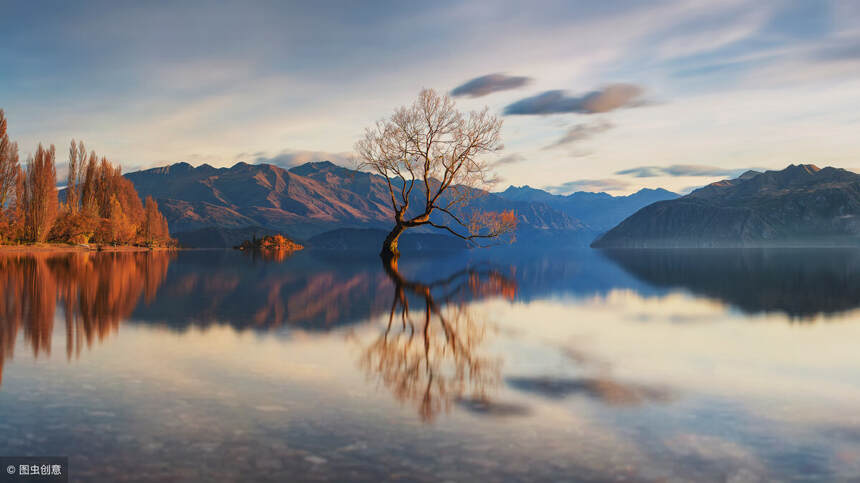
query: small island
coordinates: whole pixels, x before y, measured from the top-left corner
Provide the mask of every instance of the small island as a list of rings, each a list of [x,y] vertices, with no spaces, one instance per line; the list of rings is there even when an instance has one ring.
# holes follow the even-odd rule
[[[291,240],[282,235],[278,234],[265,236],[261,238],[255,238],[243,242],[234,248],[240,250],[279,251],[288,251],[290,252],[300,250],[304,248],[302,245]]]

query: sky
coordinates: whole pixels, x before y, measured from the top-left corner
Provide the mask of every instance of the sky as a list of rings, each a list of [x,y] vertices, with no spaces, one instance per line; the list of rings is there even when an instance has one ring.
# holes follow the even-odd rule
[[[423,87],[453,95],[460,110],[488,108],[504,119],[502,138],[506,149],[490,158],[501,182],[494,188],[528,185],[562,194],[580,190],[625,194],[650,186],[682,192],[753,169],[780,169],[790,164],[809,163],[860,171],[860,2],[853,0],[814,1],[722,0],[591,1],[359,2],[227,1],[223,2],[19,1],[0,0],[0,105],[9,120],[9,132],[25,157],[40,143],[57,144],[61,162],[73,137],[123,166],[125,172],[184,161],[196,165],[230,166],[238,162],[271,162],[285,167],[323,158],[350,166],[350,153],[366,127],[412,101]]]

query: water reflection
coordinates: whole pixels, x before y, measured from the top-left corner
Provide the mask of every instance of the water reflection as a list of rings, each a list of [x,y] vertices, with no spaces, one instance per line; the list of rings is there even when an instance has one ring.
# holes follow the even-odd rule
[[[860,307],[860,249],[770,249],[716,250],[609,250],[602,253],[641,280],[656,287],[687,290],[697,295],[722,301],[749,313],[779,312],[796,319],[810,319],[818,314],[830,315],[844,312]]]
[[[158,299],[158,303],[140,307],[133,314],[134,320],[163,324],[178,330],[227,324],[239,329],[271,330],[283,327],[300,327],[310,330],[325,330],[363,320],[372,315],[384,311],[389,299],[389,280],[373,260],[338,259],[330,260],[317,258],[305,253],[299,253],[278,262],[231,251],[183,252],[172,265]]]
[[[3,362],[12,358],[18,333],[23,330],[24,341],[32,350],[34,356],[51,353],[51,344],[58,304],[62,306],[64,315],[67,358],[78,356],[84,346],[88,347],[117,331],[119,324],[130,316],[142,297],[149,303],[153,300],[160,284],[164,281],[169,263],[173,255],[166,252],[146,252],[142,253],[84,253],[62,254],[40,253],[23,255],[9,254],[0,256],[0,352],[0,383],[2,383]]]
[[[402,260],[400,266],[380,265],[379,258],[301,252],[278,262],[230,251],[122,254],[0,256],[0,360],[7,364],[0,400],[0,454],[70,454],[80,478],[210,481],[283,480],[286,474],[321,480],[557,481],[572,476],[596,480],[668,481],[785,480],[801,474],[828,481],[860,478],[860,423],[851,416],[860,401],[859,312],[845,313],[858,304],[854,252],[721,253],[629,252],[620,254],[494,251]],[[782,322],[823,313],[844,323],[794,324]],[[103,340],[97,351],[78,352]],[[19,360],[9,363],[17,342]]]
[[[361,323],[390,311],[394,280],[381,266],[377,257],[356,257],[342,254],[298,252],[279,263],[238,252],[184,252],[172,263],[163,287],[159,292],[158,303],[137,307],[131,319],[163,324],[178,330],[224,324],[240,329],[273,330],[284,328],[298,328],[311,331],[326,331],[353,324]],[[417,280],[439,279],[441,274],[454,274],[462,271],[464,266],[487,265],[513,267],[510,263],[474,261],[462,258],[416,259],[401,263],[401,269]],[[463,301],[498,295],[490,280],[486,280],[461,296]]]
[[[358,258],[342,254],[301,253],[283,258],[252,257],[232,252],[137,253],[7,254],[0,257],[0,368],[12,356],[19,333],[35,355],[50,353],[57,306],[62,307],[68,358],[114,332],[124,319],[162,325],[176,329],[225,324],[241,329],[269,330],[283,326],[318,331],[360,322],[397,310],[402,331],[411,297],[426,306],[424,310],[448,337],[447,344],[457,344],[450,331],[462,320],[467,320],[466,302],[499,296],[526,302],[564,295],[579,297],[604,297],[619,289],[632,290],[644,296],[662,295],[681,289],[700,297],[717,300],[749,313],[779,312],[797,320],[809,320],[818,315],[836,315],[860,307],[860,250],[779,250],[625,250],[598,252],[551,253],[514,251],[485,251],[441,258],[411,260],[407,266],[412,279],[403,278],[401,268],[380,267],[375,257]],[[382,355],[413,339],[395,331],[379,341],[377,363],[394,364]],[[467,348],[453,345],[444,355],[462,357],[465,364],[472,363]],[[476,337],[484,332],[471,333],[476,324],[462,322],[464,337]],[[415,321],[405,325],[411,335]],[[429,300],[423,291],[428,288],[433,295]],[[462,269],[482,266],[496,269]]]
[[[393,297],[385,329],[374,342],[364,349],[360,362],[362,368],[389,389],[398,401],[415,403],[422,421],[432,421],[439,412],[448,410],[453,402],[467,394],[472,401],[481,401],[489,407],[489,393],[500,381],[500,360],[480,354],[480,348],[487,334],[487,324],[468,304],[469,300],[500,296],[513,300],[517,289],[516,283],[497,269],[489,267],[467,268],[431,281],[408,279],[400,271],[396,260],[383,261],[383,268],[393,284]]]
[[[615,380],[610,377],[563,378],[543,376],[544,377],[514,377],[507,380],[508,384],[516,389],[551,399],[562,399],[574,395],[583,395],[605,404],[613,406],[634,406],[652,402],[662,403],[672,401],[673,393],[666,389],[639,384],[628,383]]]
[[[283,248],[267,248],[245,249],[243,247],[242,252],[253,259],[261,259],[266,261],[279,262],[283,262],[295,254],[296,250],[292,250]]]

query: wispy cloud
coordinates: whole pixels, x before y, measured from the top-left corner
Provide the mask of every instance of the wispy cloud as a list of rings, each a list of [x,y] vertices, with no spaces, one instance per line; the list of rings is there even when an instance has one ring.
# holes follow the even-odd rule
[[[691,186],[688,186],[681,189],[677,190],[677,193],[684,195],[688,194],[692,192],[705,186],[706,185],[695,185]]]
[[[605,121],[600,121],[593,123],[585,123],[576,125],[572,127],[558,140],[554,143],[541,148],[545,150],[568,145],[588,139],[596,135],[606,131],[614,127],[612,123]]]
[[[336,164],[349,167],[353,162],[351,153],[346,152],[336,153],[332,152],[299,150],[286,149],[282,151],[274,154],[263,151],[252,153],[241,153],[234,158],[236,162],[242,161],[254,164],[271,164],[286,168],[295,166],[310,162],[325,161],[330,161]]]
[[[712,15],[683,24],[660,40],[655,48],[657,56],[662,59],[667,59],[707,54],[746,40],[761,32],[770,18],[772,7],[761,1],[761,5],[756,4],[737,6],[726,5],[726,11]]]
[[[747,169],[729,168],[723,168],[704,165],[678,164],[667,166],[642,166],[618,171],[614,174],[621,175],[628,175],[639,178],[668,176],[671,177],[704,177],[727,176],[736,176],[748,170]]]
[[[535,96],[522,99],[507,106],[503,112],[507,115],[534,115],[560,113],[570,113],[591,114],[607,112],[624,107],[631,107],[642,105],[641,95],[645,92],[642,88],[636,85],[619,83],[609,85],[601,89],[593,91],[578,97],[568,96],[564,90],[549,90]]]
[[[522,155],[517,153],[512,153],[502,157],[493,163],[491,164],[494,166],[499,166],[519,163],[527,159]]]
[[[450,93],[455,96],[481,97],[495,92],[523,87],[531,82],[531,78],[523,76],[511,76],[500,73],[494,73],[474,78],[455,88]]]
[[[812,53],[809,57],[811,61],[818,62],[860,61],[860,38],[853,38],[849,39],[841,39],[837,42],[833,42],[829,44],[816,49]]]
[[[647,163],[665,166],[690,162],[720,167],[768,164],[773,168],[789,159],[830,159],[830,163],[857,170],[860,150],[856,141],[858,114],[850,101],[860,96],[860,1],[804,2],[737,0],[698,2],[690,0],[595,2],[548,2],[524,12],[513,2],[499,2],[490,9],[481,1],[389,5],[346,3],[336,12],[315,2],[217,3],[194,0],[140,4],[98,1],[78,3],[74,8],[44,10],[35,2],[5,2],[0,29],[16,48],[0,50],[2,106],[10,117],[10,133],[26,154],[40,141],[65,145],[71,137],[84,139],[113,160],[149,166],[187,160],[220,166],[235,162],[236,153],[247,151],[244,161],[290,164],[336,157],[297,149],[282,153],[284,145],[338,153],[349,150],[365,126],[411,100],[422,86],[457,92],[461,109],[480,108],[488,99],[491,109],[517,114],[506,117],[502,135],[508,150],[528,156],[527,163],[514,156],[498,167],[516,184],[553,185],[573,179],[659,180],[661,186],[675,189],[720,178],[672,176],[650,166],[653,177],[614,176],[614,172]],[[584,131],[572,131],[577,113],[587,120],[608,117],[618,126],[584,141]],[[631,100],[617,95],[619,88],[601,88],[615,79],[648,89]],[[672,103],[641,109],[618,109],[642,104],[640,99],[670,99]],[[562,139],[571,141],[553,149],[541,149]],[[539,116],[555,112],[574,112],[568,115]]]
[[[632,184],[624,180],[609,178],[604,179],[587,179],[570,181],[558,185],[545,187],[543,188],[555,194],[567,194],[578,191],[589,191],[593,192],[608,191],[621,191],[626,189]]]

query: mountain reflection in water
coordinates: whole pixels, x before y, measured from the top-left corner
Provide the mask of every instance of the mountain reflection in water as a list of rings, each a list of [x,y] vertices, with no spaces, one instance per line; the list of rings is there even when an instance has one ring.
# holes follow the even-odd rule
[[[385,353],[394,351],[396,344],[413,343],[415,324],[408,300],[414,298],[424,305],[422,328],[437,320],[451,347],[443,352],[446,357],[465,358],[457,363],[477,364],[459,339],[474,341],[484,331],[483,324],[457,322],[469,319],[468,302],[493,297],[527,301],[562,295],[579,297],[602,296],[616,289],[631,289],[647,297],[680,290],[728,304],[747,313],[778,312],[797,320],[841,313],[860,307],[860,250],[759,249],[755,250],[633,250],[577,251],[569,253],[526,253],[510,250],[490,250],[467,254],[400,262],[411,279],[400,274],[404,271],[381,266],[375,257],[356,259],[341,253],[303,253],[282,257],[255,257],[229,251],[110,253],[66,253],[7,254],[0,256],[0,383],[3,361],[12,358],[18,332],[35,355],[51,353],[51,338],[59,305],[65,324],[67,357],[78,356],[83,348],[106,338],[128,319],[180,329],[226,323],[238,329],[270,329],[285,326],[319,331],[366,320],[384,313],[398,311],[402,324],[408,321],[409,338],[389,328],[365,363],[374,358],[380,370],[391,371],[393,362]],[[412,390],[403,386],[391,390],[402,398]],[[382,375],[386,385],[396,385],[394,374]],[[426,409],[425,418],[436,411]]]
[[[792,249],[607,250],[602,253],[642,281],[655,287],[670,289],[684,289],[696,295],[722,301],[747,313],[774,312],[783,313],[793,318],[808,319],[820,314],[836,314],[860,307],[860,249]]]

